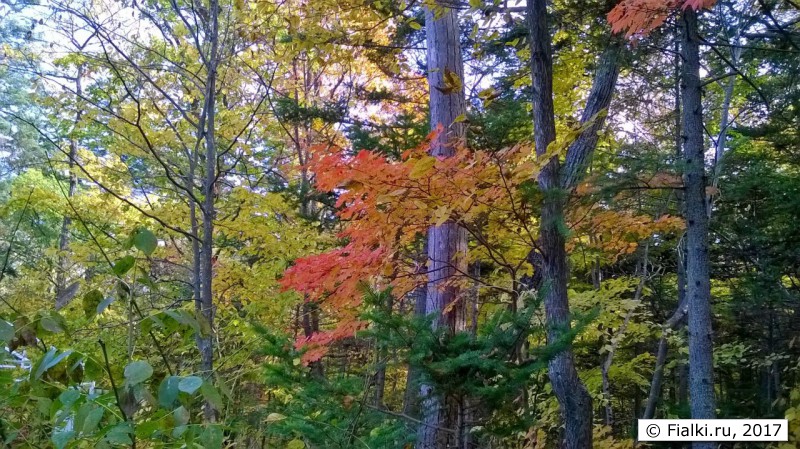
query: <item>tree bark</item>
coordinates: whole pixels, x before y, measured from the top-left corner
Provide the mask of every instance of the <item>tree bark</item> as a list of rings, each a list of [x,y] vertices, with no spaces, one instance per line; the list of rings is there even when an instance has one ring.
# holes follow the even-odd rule
[[[208,334],[200,337],[201,372],[206,380],[210,380],[213,373],[213,337],[214,315],[213,292],[212,286],[213,278],[213,254],[215,207],[215,187],[217,175],[217,154],[215,129],[217,68],[218,64],[219,30],[219,4],[217,0],[210,0],[209,5],[208,43],[210,47],[207,59],[205,123],[205,179],[203,184],[204,196],[202,211],[203,221],[203,226],[200,270],[201,284],[200,318],[206,321]],[[215,421],[217,412],[211,403],[206,401],[204,408],[204,417],[206,421]]]
[[[435,10],[426,7],[427,68],[430,97],[431,128],[442,130],[432,144],[431,155],[437,157],[451,157],[455,152],[456,146],[463,143],[465,132],[464,122],[455,119],[466,115],[466,104],[463,85],[464,71],[461,51],[458,12],[445,2],[437,2]],[[445,328],[450,332],[466,330],[466,304],[459,297],[459,289],[453,282],[456,275],[467,272],[467,231],[455,222],[449,221],[441,225],[429,228],[427,238],[428,278],[425,307],[425,313],[434,315],[433,329]],[[464,440],[458,437],[454,446],[447,440],[453,435],[440,431],[441,428],[454,429],[458,426],[459,416],[464,416],[461,411],[445,404],[449,400],[437,394],[430,385],[421,385],[420,390],[422,401],[422,422],[419,428],[417,449],[431,449],[439,447],[464,447]],[[457,435],[465,435],[460,430]]]
[[[676,329],[682,322],[687,312],[687,306],[685,300],[681,299],[678,306],[670,318],[666,321],[662,327],[662,334],[658,346],[655,366],[648,398],[642,419],[653,419],[661,392],[664,370],[668,348],[668,340],[669,333]]]
[[[72,220],[69,214],[64,214],[59,240],[59,249],[58,264],[56,276],[56,294],[55,309],[58,310],[69,304],[77,292],[77,283],[67,287],[69,275],[69,258],[67,254],[70,242],[69,236]],[[69,181],[66,199],[69,203],[74,196],[77,185],[77,178],[73,171],[77,157],[78,143],[77,137],[73,135],[70,139],[68,161]],[[77,67],[75,82],[75,95],[79,102],[82,95],[82,81],[84,66],[81,62]],[[79,106],[75,114],[73,132],[76,133],[84,111]]]
[[[676,329],[683,323],[688,310],[685,291],[686,280],[685,271],[685,241],[681,239],[676,250],[677,255],[676,274],[678,305],[672,315],[662,326],[662,333],[658,344],[655,364],[649,394],[642,419],[653,419],[660,398],[667,355],[669,347],[667,339],[670,332]],[[675,71],[674,98],[674,127],[675,161],[680,160],[683,154],[681,107],[681,65],[680,44],[677,38],[675,44],[674,67]],[[684,206],[684,200],[682,192],[676,191],[679,208]]]
[[[557,157],[552,158],[539,175],[538,182],[544,197],[540,220],[539,255],[534,249],[529,256],[530,263],[542,273],[542,286],[548,331],[548,342],[558,345],[569,331],[571,323],[567,290],[568,272],[565,233],[564,209],[568,192],[577,184],[596,145],[598,137],[597,133],[604,123],[603,117],[598,117],[592,125],[573,142],[568,149],[563,174]],[[528,5],[528,16],[530,31],[533,99],[534,139],[537,154],[541,156],[556,138],[552,81],[552,49],[550,32],[548,27],[547,0],[529,0]],[[592,399],[578,375],[571,347],[568,343],[565,348],[549,362],[548,371],[554,393],[560,405],[565,425],[564,443],[567,449],[592,448],[592,422],[593,416]],[[602,56],[581,120],[583,124],[594,118],[610,104],[618,73],[619,42],[613,40]]]
[[[700,74],[700,65],[697,14],[692,8],[685,8],[681,19],[683,70],[683,93],[684,167],[687,253],[686,262],[686,292],[688,304],[689,386],[691,417],[695,419],[715,419],[715,398],[713,377],[711,303],[709,269],[708,219],[705,194],[706,182],[704,151],[704,138]],[[694,442],[694,449],[710,449],[714,447],[713,443]]]

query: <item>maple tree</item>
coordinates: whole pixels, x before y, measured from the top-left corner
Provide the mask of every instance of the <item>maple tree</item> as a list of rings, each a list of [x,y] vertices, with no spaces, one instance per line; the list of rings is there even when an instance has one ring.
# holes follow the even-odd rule
[[[709,9],[714,6],[716,0],[671,0],[667,1],[659,0],[652,1],[638,0],[623,0],[618,3],[608,12],[607,17],[613,32],[624,32],[626,37],[643,36],[662,26],[674,11],[689,9],[697,11],[704,9]]]

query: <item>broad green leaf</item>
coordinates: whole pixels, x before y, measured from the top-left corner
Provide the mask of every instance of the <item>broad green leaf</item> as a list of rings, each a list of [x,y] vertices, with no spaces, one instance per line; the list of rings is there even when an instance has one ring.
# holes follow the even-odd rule
[[[175,376],[168,376],[160,384],[158,392],[158,400],[160,406],[166,409],[172,409],[173,406],[179,395],[179,384],[182,378]]]
[[[128,422],[123,422],[116,425],[109,430],[105,437],[108,443],[118,445],[131,445],[132,443],[131,434],[132,436],[131,427]]]
[[[133,240],[134,246],[148,256],[152,254],[156,248],[158,243],[156,238],[154,234],[149,230],[144,228],[140,228],[136,233]]]
[[[53,444],[56,449],[63,449],[75,436],[75,431],[61,431],[59,432],[54,432],[51,439],[52,439]]]
[[[213,424],[209,424],[204,430],[199,439],[203,442],[203,447],[206,449],[218,449],[222,447],[223,441],[223,433],[219,425]]]
[[[63,392],[59,396],[59,400],[65,408],[69,408],[80,398],[81,394],[76,389],[69,388]]]
[[[200,325],[193,315],[193,313],[186,310],[180,309],[175,310],[166,310],[165,314],[174,319],[179,323],[184,325],[188,325],[194,329],[196,333],[201,334],[201,330]]]
[[[203,379],[197,376],[188,376],[181,379],[178,386],[179,390],[186,393],[191,394],[198,390],[203,384]]]
[[[49,416],[51,407],[53,402],[52,400],[46,397],[35,397],[34,399],[36,402],[36,408],[42,416]]]
[[[88,414],[84,422],[81,430],[82,430],[83,435],[89,435],[93,433],[97,428],[102,418],[105,410],[101,407],[94,407]]]
[[[83,297],[82,306],[83,304],[83,310],[86,317],[90,317],[99,312],[98,311],[99,305],[103,302],[104,298],[102,293],[98,290],[94,289],[86,293]]]
[[[126,380],[129,385],[136,385],[143,382],[152,376],[153,370],[148,362],[141,360],[139,361],[133,361],[125,367],[124,374]]]
[[[221,396],[217,389],[208,381],[204,381],[201,387],[201,392],[204,398],[217,410],[223,410],[224,404]]]
[[[46,311],[41,314],[39,324],[42,329],[48,332],[55,333],[59,333],[63,332],[67,329],[66,320],[58,313],[54,311]]]
[[[175,420],[177,426],[182,426],[188,423],[190,418],[190,414],[186,408],[181,406],[173,411],[173,417]]]
[[[133,266],[135,262],[135,257],[128,255],[119,260],[114,264],[113,269],[113,273],[119,276],[121,276],[128,272]]]
[[[137,422],[135,429],[136,436],[140,438],[149,439],[154,437],[154,433],[161,431],[168,427],[172,427],[169,419],[163,419],[166,415],[163,411],[159,411],[147,421],[141,422]]]

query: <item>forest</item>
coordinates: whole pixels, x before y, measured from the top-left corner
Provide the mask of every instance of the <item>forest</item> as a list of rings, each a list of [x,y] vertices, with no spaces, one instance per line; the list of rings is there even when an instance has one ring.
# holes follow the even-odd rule
[[[0,448],[473,449],[800,448],[800,4],[795,0],[1,0],[0,16]],[[638,419],[788,419],[788,442],[638,442]]]

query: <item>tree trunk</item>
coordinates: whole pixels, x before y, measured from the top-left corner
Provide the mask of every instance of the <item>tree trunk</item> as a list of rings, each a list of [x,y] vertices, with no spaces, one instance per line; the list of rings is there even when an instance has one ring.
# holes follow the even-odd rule
[[[677,254],[677,289],[678,305],[672,315],[662,326],[662,333],[658,344],[654,369],[649,394],[642,419],[653,419],[660,398],[665,364],[669,347],[667,338],[670,332],[678,328],[683,322],[688,310],[685,292],[685,253],[683,239],[676,250]],[[680,45],[676,38],[675,46],[674,69],[675,69],[674,104],[675,111],[674,118],[675,157],[677,162],[683,154],[682,147],[681,118],[681,64]],[[677,191],[677,199],[680,207],[684,205],[682,192]]]
[[[431,155],[438,157],[448,157],[454,154],[456,145],[462,144],[465,134],[464,123],[455,119],[466,114],[466,104],[463,85],[464,75],[457,10],[452,9],[447,2],[437,2],[436,14],[431,8],[426,8],[427,65],[430,102],[431,128],[435,130],[441,128],[441,132],[432,144]],[[429,228],[427,237],[428,277],[425,312],[434,315],[433,329],[445,328],[452,332],[463,331],[466,327],[466,301],[460,301],[458,287],[452,283],[455,275],[466,272],[467,231],[455,222],[449,221],[441,225]],[[456,429],[461,413],[458,409],[445,404],[450,399],[439,396],[430,385],[421,385],[420,390],[422,401],[422,422],[419,428],[417,449],[433,449],[439,447],[463,447],[462,437],[453,446],[447,441],[451,435],[440,432],[440,428]]]
[[[600,117],[570,145],[566,158],[565,170],[562,174],[558,158],[552,158],[539,175],[538,182],[544,197],[541,214],[539,244],[540,256],[532,251],[529,257],[530,263],[541,272],[542,286],[548,331],[548,341],[552,344],[561,344],[571,325],[567,290],[568,272],[565,234],[564,207],[568,193],[577,184],[596,145],[599,130],[604,120]],[[548,28],[547,0],[529,0],[528,5],[528,16],[530,31],[533,99],[534,139],[537,154],[541,156],[556,138],[552,83],[552,49],[550,32]],[[570,344],[566,344],[564,349],[549,362],[548,371],[554,393],[560,405],[565,425],[564,443],[567,449],[592,448],[592,398],[579,378]],[[581,120],[582,124],[592,119],[609,106],[618,73],[619,43],[613,40],[602,56]]]
[[[303,304],[303,324],[304,334],[307,338],[312,336],[319,331],[319,308],[317,303],[309,301],[307,297]],[[324,379],[324,366],[321,360],[315,360],[308,365],[312,376],[319,380]]]
[[[213,278],[213,254],[215,207],[215,187],[217,175],[217,152],[215,134],[216,88],[219,36],[219,5],[217,0],[210,0],[209,5],[210,18],[208,36],[210,48],[207,60],[205,123],[205,164],[204,197],[202,212],[203,220],[203,226],[200,270],[201,284],[200,319],[204,319],[207,325],[205,334],[199,338],[201,359],[201,372],[204,378],[210,381],[213,373],[213,338],[214,312],[212,282]],[[212,404],[206,400],[204,407],[204,417],[206,421],[215,421],[217,413]]]
[[[678,306],[672,315],[662,327],[662,334],[658,346],[655,366],[649,394],[644,413],[641,419],[653,419],[658,401],[661,394],[661,389],[668,348],[668,337],[670,332],[677,328],[685,316],[687,311],[687,306],[684,299],[681,299]]]
[[[67,254],[70,242],[69,236],[72,220],[68,213],[63,217],[59,240],[59,252],[56,279],[56,294],[55,309],[58,310],[69,304],[77,292],[77,282],[68,288],[69,276],[69,258]],[[68,160],[69,180],[66,200],[70,202],[74,195],[77,185],[77,178],[73,171],[77,157],[78,143],[77,137],[73,135],[70,139]],[[84,68],[84,64],[78,64],[75,80],[76,98],[80,100],[82,93],[82,80]],[[83,113],[79,106],[75,114],[73,133],[77,132]]]
[[[687,252],[686,265],[686,292],[688,304],[689,358],[689,387],[691,415],[693,419],[712,419],[716,417],[713,375],[712,342],[708,241],[708,219],[705,194],[706,180],[704,153],[704,137],[701,94],[698,28],[696,11],[686,7],[682,15],[683,98],[684,168]],[[697,442],[692,445],[696,449],[714,448],[715,444]]]

